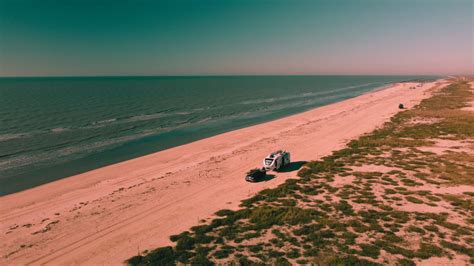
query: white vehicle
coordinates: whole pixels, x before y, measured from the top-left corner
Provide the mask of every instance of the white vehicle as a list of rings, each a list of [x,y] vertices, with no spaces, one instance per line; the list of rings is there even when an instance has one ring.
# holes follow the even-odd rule
[[[274,152],[269,155],[264,159],[263,164],[266,171],[274,170],[277,171],[290,164],[290,153],[286,151],[280,150],[275,152]]]

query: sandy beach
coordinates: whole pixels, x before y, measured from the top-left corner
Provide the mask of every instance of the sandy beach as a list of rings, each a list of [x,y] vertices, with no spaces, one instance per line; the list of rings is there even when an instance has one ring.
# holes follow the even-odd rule
[[[242,199],[246,198],[265,188],[272,188],[290,178],[296,177],[297,168],[279,173],[270,173],[276,175],[272,180],[256,183],[247,183],[244,179],[245,174],[250,168],[259,167],[264,156],[275,150],[284,149],[291,152],[293,162],[297,165],[303,162],[317,159],[343,147],[350,140],[375,129],[399,111],[398,104],[402,103],[409,109],[431,95],[432,90],[447,81],[440,80],[430,83],[398,83],[382,90],[369,93],[344,101],[314,109],[300,114],[219,135],[138,158],[91,171],[0,198],[0,234],[1,250],[0,265],[44,264],[65,265],[77,264],[88,265],[118,264],[142,251],[170,243],[169,236],[183,231],[200,223],[202,219],[211,218],[214,212],[220,209],[236,209]]]

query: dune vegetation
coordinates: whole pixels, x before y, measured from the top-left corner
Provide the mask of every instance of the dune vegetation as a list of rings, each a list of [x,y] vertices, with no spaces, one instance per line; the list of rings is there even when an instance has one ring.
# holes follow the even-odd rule
[[[175,245],[144,252],[126,261],[132,265],[170,265],[178,263],[208,265],[221,263],[252,264],[374,265],[383,264],[413,265],[423,260],[444,261],[454,260],[474,264],[474,112],[466,109],[474,99],[474,93],[467,80],[457,79],[447,86],[435,88],[432,97],[424,100],[417,106],[398,113],[380,128],[355,140],[350,141],[345,148],[319,160],[309,162],[300,169],[296,177],[273,189],[267,189],[243,201],[239,210],[219,210],[215,217],[171,238]]]

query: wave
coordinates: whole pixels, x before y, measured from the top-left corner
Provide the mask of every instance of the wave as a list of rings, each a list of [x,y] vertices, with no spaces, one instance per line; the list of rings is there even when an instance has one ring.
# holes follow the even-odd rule
[[[8,134],[9,133],[0,135],[0,142],[5,141],[16,139],[18,139],[27,136],[31,135],[31,133],[14,133]]]
[[[54,128],[50,130],[51,132],[55,133],[59,133],[69,130],[69,128],[61,127],[56,127],[58,128]]]
[[[109,123],[113,122],[117,120],[117,118],[110,118],[112,119],[107,119],[94,122],[90,123],[94,125],[96,124],[100,124]]]
[[[81,129],[86,129],[95,128],[106,127],[110,125],[114,125],[128,123],[138,122],[145,121],[154,120],[167,117],[178,116],[185,116],[190,115],[196,113],[196,111],[178,111],[174,112],[165,113],[163,112],[147,114],[143,114],[132,116],[125,117],[121,117],[109,119],[93,122],[86,126],[78,128]]]
[[[74,130],[79,130],[96,129],[113,125],[153,120],[166,117],[179,116],[185,116],[190,115],[196,113],[196,111],[176,111],[178,112],[166,113],[160,113],[146,114],[134,116],[118,118],[113,118],[96,121],[92,122],[85,126],[60,126],[48,129],[31,131],[32,132],[12,133],[0,134],[0,142],[4,142],[19,139],[29,138],[32,137],[36,137],[47,134],[58,134],[69,131]]]
[[[271,103],[275,102],[284,101],[301,98],[314,97],[320,96],[337,92],[345,91],[351,89],[366,87],[370,85],[377,84],[375,83],[367,83],[363,84],[344,87],[336,89],[326,91],[312,92],[307,92],[300,94],[290,96],[276,97],[269,98],[265,99],[251,100],[243,101],[237,104],[239,104],[245,105],[252,104]]]
[[[265,115],[271,114],[277,111],[286,110],[284,109],[299,107],[297,108],[306,107],[310,107],[308,108],[319,106],[318,103],[329,101],[334,99],[343,98],[351,96],[353,91],[335,95],[328,95],[323,97],[303,99],[303,100],[286,103],[277,104],[277,105],[266,106],[258,110],[247,112],[237,114],[221,118],[224,119],[243,118],[247,119],[252,118],[261,117]]]
[[[0,169],[4,171],[25,166],[48,164],[55,164],[80,158],[88,155],[94,152],[101,151],[116,147],[121,144],[155,134],[156,134],[164,130],[162,129],[158,130],[148,130],[132,135],[119,137],[95,142],[87,144],[79,144],[54,150],[43,151],[32,153],[18,155],[5,160],[0,160]]]

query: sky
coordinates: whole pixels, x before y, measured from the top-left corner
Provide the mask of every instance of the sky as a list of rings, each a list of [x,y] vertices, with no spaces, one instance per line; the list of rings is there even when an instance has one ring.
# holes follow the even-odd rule
[[[23,76],[107,76],[152,75],[280,75],[426,75],[473,74],[474,47],[473,0],[172,0],[168,1],[135,0],[0,0],[0,77]]]

